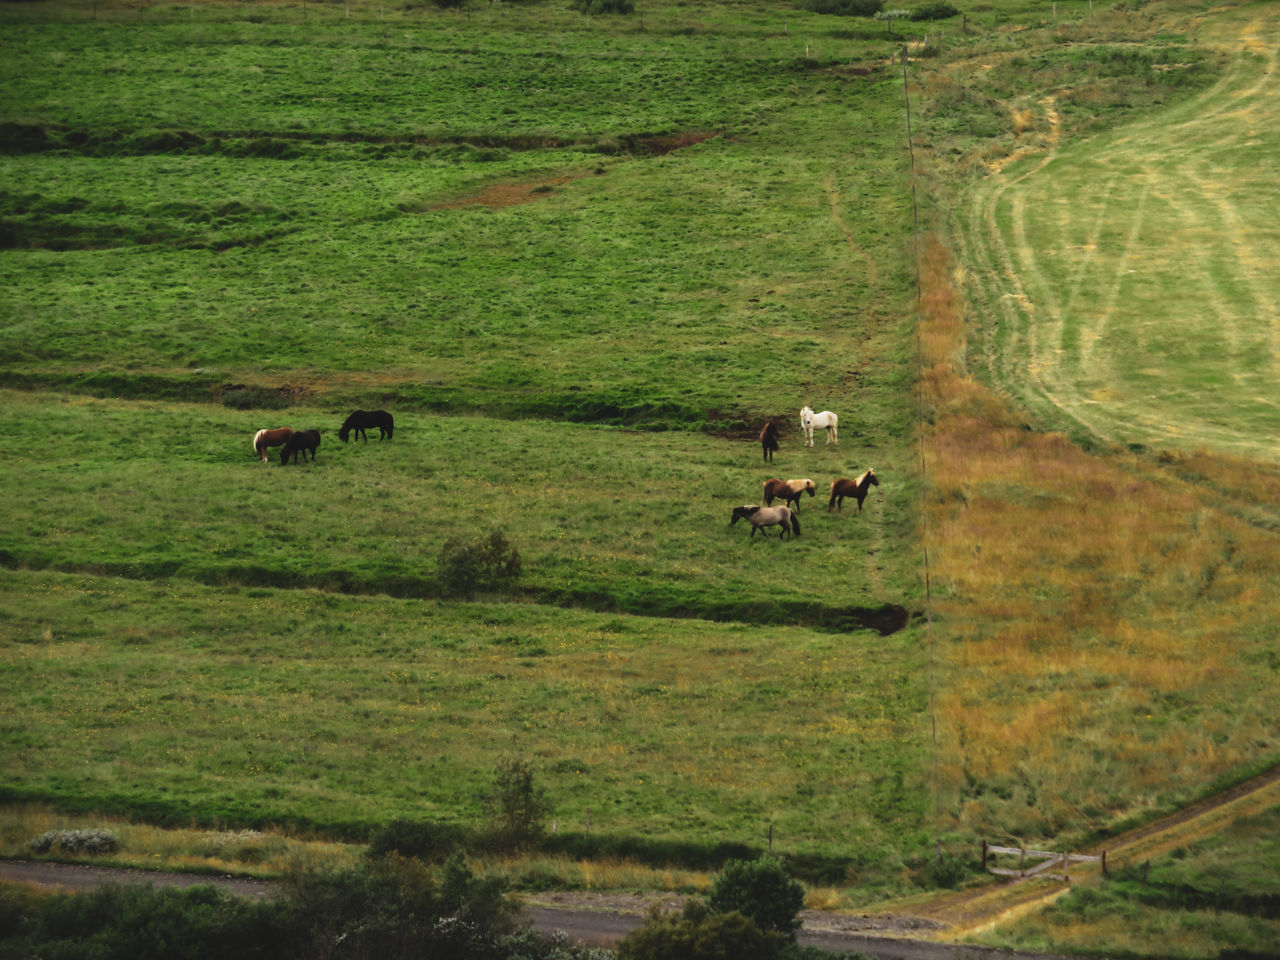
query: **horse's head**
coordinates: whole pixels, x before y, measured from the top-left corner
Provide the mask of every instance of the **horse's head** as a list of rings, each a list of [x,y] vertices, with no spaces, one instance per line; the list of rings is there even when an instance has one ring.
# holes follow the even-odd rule
[[[815,494],[816,485],[812,479],[806,479],[803,482],[804,486],[803,488],[812,498]]]
[[[802,429],[806,429],[812,419],[813,415],[812,409],[805,405],[800,412],[800,416]]]
[[[868,469],[866,476],[868,484],[879,486],[879,481],[873,469]]]
[[[731,525],[735,524],[738,520],[752,516],[759,508],[757,505],[744,505],[733,508],[731,518]]]
[[[348,426],[344,425],[340,429],[338,434],[339,438],[343,443],[347,443],[350,431]]]

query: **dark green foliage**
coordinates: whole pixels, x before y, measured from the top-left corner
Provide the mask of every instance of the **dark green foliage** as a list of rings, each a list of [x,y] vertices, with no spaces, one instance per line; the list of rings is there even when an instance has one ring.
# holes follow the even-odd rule
[[[466,539],[455,536],[446,541],[438,555],[437,566],[437,578],[442,592],[447,596],[472,597],[481,592],[493,592],[510,589],[519,577],[521,570],[521,563],[518,552],[501,531],[494,530],[486,537],[478,539]]]
[[[911,12],[909,19],[917,22],[947,19],[959,15],[961,11],[945,0],[937,0],[915,8]]]
[[[224,406],[237,410],[254,409],[283,409],[291,404],[289,397],[280,391],[257,386],[237,386],[225,390],[222,394],[221,400]]]
[[[883,0],[803,0],[799,5],[810,12],[829,15],[844,16],[873,17],[883,9]]]
[[[613,14],[626,15],[634,12],[635,6],[634,0],[572,0],[571,8],[588,15]]]
[[[803,886],[791,878],[780,861],[769,856],[756,860],[735,860],[728,862],[713,884],[708,901],[711,910],[725,914],[736,912],[748,918],[762,930],[793,937],[801,922],[798,915],[804,904]]]
[[[505,897],[502,880],[474,876],[460,855],[447,862],[439,873],[414,860],[387,857],[351,871],[298,874],[291,879],[296,923],[309,932],[308,939],[332,958],[395,958],[412,956],[421,960],[488,960],[495,957],[494,943],[513,929],[514,904]]]
[[[656,904],[645,924],[624,937],[617,946],[617,960],[748,960],[772,960],[778,956],[785,939],[776,933],[765,933],[741,913],[714,913],[703,901],[689,900],[680,915],[664,915]]]
[[[931,859],[929,863],[929,879],[936,886],[946,888],[953,888],[959,885],[971,871],[975,865],[972,860],[959,855],[945,853]]]
[[[132,960],[166,960],[176,957],[193,960],[276,958],[287,955],[291,944],[297,943],[304,928],[296,911],[281,901],[256,902],[229,895],[209,886],[158,889],[140,886],[107,886],[88,893],[21,898],[9,892],[0,901],[0,959],[40,956],[49,960],[105,960],[128,957]]]
[[[391,854],[418,859],[429,863],[443,861],[473,840],[465,830],[455,825],[421,821],[396,820],[387,824],[376,832],[369,842],[368,856],[376,858]]]
[[[518,850],[534,846],[544,833],[546,820],[551,808],[544,790],[535,784],[533,767],[526,761],[516,758],[508,758],[499,763],[494,772],[494,780],[491,792],[485,799],[485,811],[491,826],[491,840],[499,849]]]

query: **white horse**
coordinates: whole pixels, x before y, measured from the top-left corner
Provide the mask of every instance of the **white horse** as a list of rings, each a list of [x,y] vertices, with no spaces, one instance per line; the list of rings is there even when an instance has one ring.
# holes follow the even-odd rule
[[[810,407],[806,406],[800,411],[801,427],[806,436],[806,446],[814,446],[813,434],[815,429],[827,429],[827,444],[834,442],[838,443],[838,417],[834,412],[826,411],[815,414]]]

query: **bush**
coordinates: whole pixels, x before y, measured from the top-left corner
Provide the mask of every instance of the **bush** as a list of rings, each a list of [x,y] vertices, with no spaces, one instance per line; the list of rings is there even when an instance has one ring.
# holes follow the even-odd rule
[[[657,904],[652,908],[645,924],[627,934],[617,945],[616,960],[722,960],[727,957],[736,960],[776,960],[785,941],[781,936],[764,932],[740,913],[714,913],[703,901],[689,900],[680,915],[664,915]]]
[[[495,768],[493,789],[483,803],[492,827],[491,838],[496,846],[502,849],[525,849],[536,844],[546,830],[544,822],[551,808],[543,790],[535,785],[532,767],[525,761],[512,758],[503,761]]]
[[[429,822],[416,822],[404,820],[396,820],[387,824],[376,832],[370,842],[367,853],[370,857],[377,858],[392,854],[419,859],[428,862],[443,862],[464,846],[465,838],[461,829],[455,826]]]
[[[500,531],[495,530],[485,538],[470,540],[452,536],[442,547],[437,560],[437,580],[445,596],[474,597],[479,591],[492,592],[510,588],[520,576],[521,564],[518,552]]]
[[[766,857],[756,860],[730,860],[714,882],[708,900],[710,909],[719,913],[737,912],[748,918],[763,931],[780,933],[792,938],[801,924],[798,914],[804,903],[804,888],[789,875],[779,860]]]
[[[912,10],[909,19],[916,22],[947,19],[960,14],[960,10],[945,0],[935,0],[935,2],[927,3]]]
[[[290,402],[289,397],[280,391],[261,387],[238,386],[225,389],[221,398],[223,405],[233,409],[243,410],[248,409],[282,409],[288,406]]]
[[[474,876],[460,855],[448,861],[439,873],[418,862],[390,856],[347,871],[297,873],[291,878],[294,893],[289,902],[295,907],[294,923],[308,931],[314,950],[302,955],[341,958],[381,958],[385,960],[411,956],[420,960],[493,960],[495,942],[513,931],[514,904],[505,897],[501,879]]]
[[[633,13],[635,8],[634,0],[572,0],[571,8],[587,15],[613,14],[626,15]]]
[[[87,854],[96,855],[113,853],[120,847],[117,837],[106,829],[49,830],[31,842],[29,846],[34,853],[44,854],[55,848],[69,854]]]
[[[882,0],[802,0],[800,7],[814,13],[839,16],[850,16],[873,17],[882,9],[883,4]]]

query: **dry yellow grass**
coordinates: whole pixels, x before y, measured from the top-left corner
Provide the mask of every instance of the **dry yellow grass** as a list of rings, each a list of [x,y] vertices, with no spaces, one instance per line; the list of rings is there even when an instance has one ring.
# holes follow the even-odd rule
[[[966,834],[1074,840],[1183,801],[1222,777],[1245,771],[1277,755],[1276,700],[1268,680],[1274,632],[1280,601],[1268,587],[1280,580],[1276,535],[1243,521],[1252,498],[1274,497],[1278,482],[1275,468],[1203,453],[1152,463],[1121,450],[1091,455],[1060,436],[1024,429],[1015,412],[964,372],[964,326],[946,248],[935,236],[923,243],[921,321],[922,396],[932,420],[924,439],[928,490],[926,526],[943,678],[935,705],[942,751],[939,768],[948,824]],[[1232,478],[1208,497],[1195,475]]]

